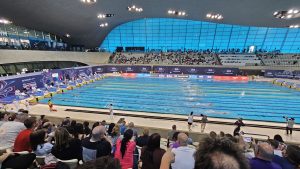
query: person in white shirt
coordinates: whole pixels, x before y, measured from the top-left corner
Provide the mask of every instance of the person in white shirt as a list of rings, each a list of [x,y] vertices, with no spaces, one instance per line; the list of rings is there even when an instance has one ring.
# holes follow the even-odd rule
[[[191,131],[191,127],[193,123],[193,118],[194,116],[192,111],[188,117],[188,127],[189,131]]]
[[[17,101],[16,98],[13,102],[13,104],[17,112],[18,112],[20,105],[19,106],[19,101]]]
[[[285,116],[287,124],[286,125],[286,132],[287,136],[288,134],[292,135],[293,128],[295,123],[295,119],[294,118],[290,118],[290,120],[287,116],[286,118]]]
[[[113,104],[109,104],[107,107],[109,108],[110,120],[112,121],[114,117],[113,106]]]
[[[196,150],[187,146],[188,144],[188,137],[185,133],[181,133],[179,134],[178,135],[178,142],[180,146],[178,148],[174,148],[173,147],[172,152],[175,156],[175,160],[174,163],[171,164],[172,168],[173,169],[194,169],[195,160],[194,158],[194,154]]]

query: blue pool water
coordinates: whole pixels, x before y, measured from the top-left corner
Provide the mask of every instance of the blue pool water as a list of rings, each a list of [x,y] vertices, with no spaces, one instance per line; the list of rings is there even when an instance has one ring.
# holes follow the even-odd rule
[[[236,118],[241,117],[245,119],[254,120],[284,122],[283,116],[293,117],[296,118],[296,122],[300,122],[300,92],[282,87],[276,86],[270,83],[262,82],[250,82],[246,83],[232,82],[224,82],[206,81],[195,79],[174,79],[142,77],[134,78],[110,77],[71,91],[68,91],[63,94],[58,94],[53,97],[53,103],[57,105],[62,105],[86,107],[99,108],[104,108],[112,102],[114,109],[138,111],[163,113],[174,114],[182,114],[186,115],[192,111],[196,114],[206,114],[211,117],[230,118]],[[46,104],[47,99],[41,101]]]

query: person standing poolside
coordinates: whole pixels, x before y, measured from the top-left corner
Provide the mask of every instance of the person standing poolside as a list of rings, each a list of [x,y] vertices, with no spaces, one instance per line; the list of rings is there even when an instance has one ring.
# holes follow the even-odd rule
[[[294,120],[296,120],[294,118],[290,118],[290,119],[287,117],[285,117],[287,125],[286,123],[286,132],[287,136],[288,134],[292,135],[292,133],[295,122]]]
[[[236,136],[241,135],[239,134],[241,126],[245,126],[244,122],[243,124],[243,120],[244,119],[240,118],[233,124],[237,126],[234,130],[233,135]]]
[[[110,120],[112,121],[114,117],[113,108],[113,104],[109,104],[107,107],[109,108]]]
[[[201,114],[202,117],[201,122],[201,133],[203,133],[205,129],[206,125],[207,121],[208,123],[207,115],[205,115]]]
[[[191,131],[191,127],[193,123],[193,118],[194,116],[192,111],[188,117],[188,127],[189,131]]]
[[[55,109],[53,109],[53,102],[52,104],[51,100],[52,99],[48,100],[48,104],[50,112],[54,111],[58,111]]]

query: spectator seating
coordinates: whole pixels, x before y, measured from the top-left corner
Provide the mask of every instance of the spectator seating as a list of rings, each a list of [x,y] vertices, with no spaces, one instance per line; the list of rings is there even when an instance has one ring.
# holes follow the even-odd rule
[[[148,64],[179,65],[214,65],[218,64],[217,58],[216,54],[212,53],[197,52],[189,51],[187,52],[168,52],[164,53],[160,52],[138,53],[114,53],[111,57],[111,63],[118,64]]]
[[[235,66],[254,66],[261,65],[261,60],[254,54],[220,54],[219,57],[221,61],[220,61],[222,65]]]
[[[267,66],[300,66],[300,55],[296,54],[278,54],[267,53],[263,54],[258,54],[258,55],[261,59],[263,63]]]

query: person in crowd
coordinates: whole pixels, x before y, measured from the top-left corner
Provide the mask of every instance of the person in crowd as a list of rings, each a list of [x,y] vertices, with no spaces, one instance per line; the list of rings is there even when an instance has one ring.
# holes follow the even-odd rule
[[[5,112],[6,113],[0,113],[0,126],[6,122],[8,121],[9,114]]]
[[[126,126],[126,122],[127,121],[123,120],[120,126],[120,134],[123,135],[124,135],[125,132],[127,128]]]
[[[166,151],[160,148],[160,144],[161,136],[157,133],[153,133],[149,138],[149,140],[146,146],[142,148],[141,154],[141,158],[140,158],[142,162],[142,169],[159,169],[160,167],[162,156],[163,156],[165,152]]]
[[[52,107],[54,106],[51,100],[50,98],[48,101],[49,110],[50,112],[57,111],[57,110]]]
[[[283,157],[281,157],[277,155],[274,156],[273,161],[274,162],[279,165],[280,165],[282,169],[296,169],[300,164],[300,147],[299,147],[295,145],[288,145],[286,149],[284,149],[282,153]]]
[[[282,147],[278,146],[281,144],[277,141],[273,139],[268,139],[267,142],[273,147],[274,151],[274,155],[278,155],[278,156],[282,157],[282,152],[280,148]]]
[[[31,152],[30,137],[30,135],[33,131],[37,124],[36,118],[34,117],[28,117],[24,122],[24,126],[25,124],[26,129],[20,132],[16,138],[15,142],[14,143],[14,152],[28,151]]]
[[[205,115],[201,114],[202,117],[201,122],[201,133],[203,133],[206,127],[207,121],[208,123],[207,115]]]
[[[37,122],[37,128],[40,129],[42,128],[42,126],[45,122],[45,115],[41,115],[39,120]]]
[[[274,138],[272,138],[280,143],[284,143],[282,136],[278,134],[274,135]]]
[[[64,119],[63,120],[60,126],[62,127],[66,127],[65,128],[69,126],[70,126],[70,122],[71,122],[69,117],[67,117]]]
[[[172,138],[172,142],[170,143],[170,147],[173,148],[178,148],[180,145],[178,141],[178,136],[180,132],[178,132],[178,131],[174,133]]]
[[[39,156],[44,156],[50,153],[53,146],[52,144],[46,141],[47,139],[47,132],[46,134],[45,130],[40,129],[40,130],[35,131],[30,134],[30,142],[31,148],[36,155]]]
[[[104,126],[98,126],[93,129],[93,130],[90,138],[86,138],[82,140],[83,154],[82,154],[84,162],[88,161],[95,160],[95,159],[103,156],[107,156],[111,154],[111,148],[112,150],[111,144],[108,140],[108,139],[105,135],[106,131]]]
[[[107,131],[108,135],[111,135],[112,132],[114,127],[115,127],[115,123],[110,123]]]
[[[72,135],[74,138],[79,139],[81,140],[85,138],[84,129],[83,124],[81,123],[76,123],[74,127],[74,131]]]
[[[214,139],[217,138],[217,133],[213,131],[212,130],[209,134],[210,137]]]
[[[141,147],[145,147],[143,146],[147,145],[149,138],[149,129],[148,128],[144,128],[143,133],[143,135],[138,137],[136,140],[136,142],[137,146]]]
[[[191,131],[191,129],[193,122],[193,118],[194,116],[192,111],[189,115],[187,120],[188,124],[188,130]]]
[[[255,158],[252,158],[250,161],[250,163],[251,169],[264,169],[262,168],[271,169],[282,169],[279,165],[273,162],[272,163],[272,159],[274,155],[274,151],[272,147],[269,143],[265,142],[258,142],[255,146],[254,150],[255,152]]]
[[[244,119],[240,118],[233,124],[237,126],[236,127],[234,130],[233,134],[234,136],[238,136],[241,134],[239,133],[242,126],[245,126],[244,122],[243,124],[243,120]]]
[[[4,169],[8,168],[15,169],[26,169],[31,167],[33,163],[36,158],[36,155],[32,153],[24,154],[20,154],[14,153],[9,150],[9,151],[5,153],[0,156],[0,168]]]
[[[95,122],[92,126],[92,130],[96,127],[100,125],[100,123],[99,122]]]
[[[187,132],[184,133],[188,136],[187,144],[188,142],[188,145],[193,145],[193,141],[191,137],[189,137],[189,133]]]
[[[61,127],[56,129],[54,139],[55,139],[55,143],[51,151],[51,154],[55,156],[57,158],[61,160],[65,160],[76,159],[81,160],[82,158],[82,149],[81,142],[79,139],[71,138],[69,132],[64,128]]]
[[[105,157],[101,157],[94,160],[90,161],[87,162],[82,165],[78,166],[77,169],[121,169],[120,161],[112,157],[108,156],[103,156]]]
[[[84,121],[83,124],[83,129],[85,137],[87,137],[91,134],[91,130],[89,126],[89,122],[88,121]]]
[[[222,131],[221,130],[219,136],[221,137],[225,137],[225,133]]]
[[[172,154],[173,152],[175,156],[175,160],[174,163],[171,164],[172,168],[173,169],[194,169],[195,160],[194,157],[195,149],[191,148],[187,146],[188,136],[184,133],[179,133],[178,135],[178,139],[179,147],[175,149],[172,149]]]
[[[117,141],[120,137],[120,127],[117,125],[115,125],[112,131],[111,135],[112,149],[112,154],[116,153],[115,152]]]
[[[127,129],[124,134],[124,137],[121,141],[120,139],[117,141],[115,154],[115,158],[119,160],[120,160],[121,165],[122,169],[134,168],[133,167],[133,154],[135,150],[136,146],[136,142],[131,140],[133,136],[133,132],[131,129]]]
[[[295,123],[295,119],[293,118],[291,118],[285,117],[287,125],[286,123],[286,132],[287,136],[288,134],[292,135],[293,128]]]
[[[134,123],[132,122],[131,121],[128,125],[128,129],[131,129],[133,132],[134,134],[133,135],[136,139],[138,136],[138,132],[136,128],[135,127]]]
[[[74,135],[75,131],[75,127],[77,123],[76,120],[72,120],[69,126],[65,127],[67,130],[71,135]]]
[[[172,130],[168,132],[167,143],[167,147],[169,147],[170,143],[170,142],[172,139],[175,132],[177,132],[177,129],[176,125],[172,125]]]

